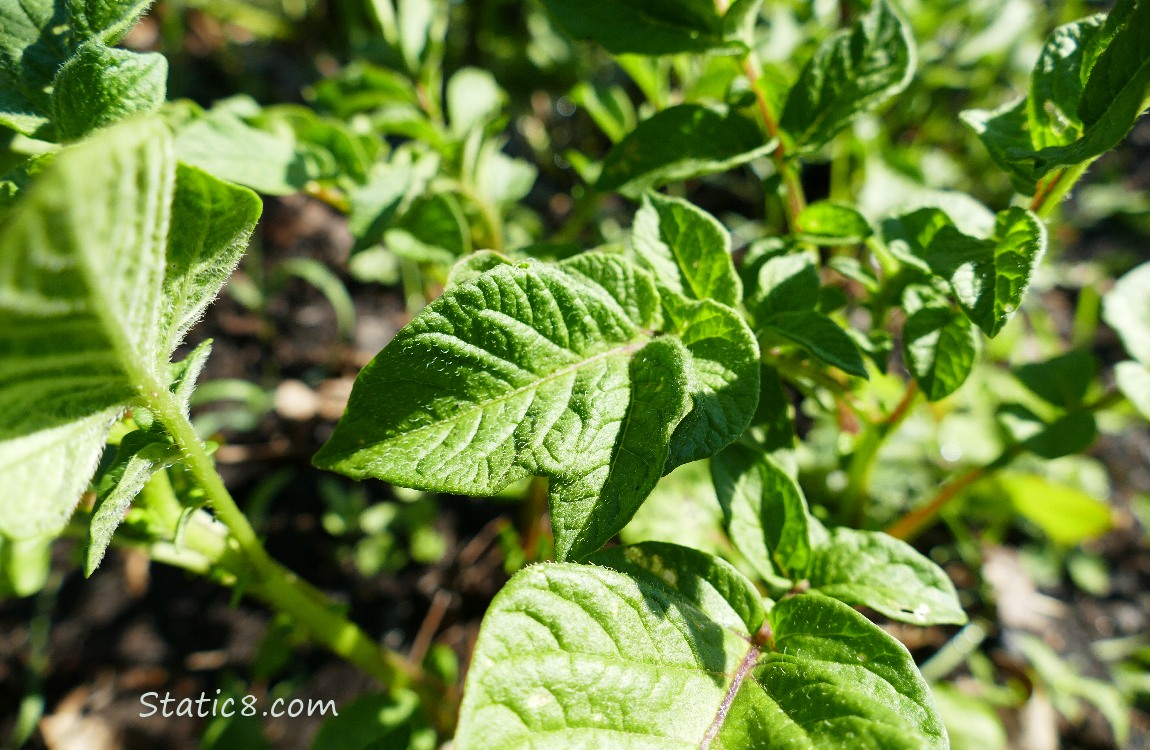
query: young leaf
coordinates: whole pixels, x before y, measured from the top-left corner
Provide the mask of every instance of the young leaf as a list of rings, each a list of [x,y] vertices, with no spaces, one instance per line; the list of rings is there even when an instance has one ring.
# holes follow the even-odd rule
[[[760,381],[760,353],[756,338],[744,320],[733,310],[712,300],[690,301],[668,291],[662,294],[667,329],[679,337],[687,352],[686,385],[692,407],[674,430],[665,472],[669,472],[679,465],[712,456],[737,439],[749,426],[758,404]]]
[[[798,485],[769,456],[742,445],[730,445],[711,460],[712,477],[731,541],[767,582],[773,585],[803,579],[810,563],[809,518],[806,502]]]
[[[167,60],[158,53],[143,54],[125,50],[108,48],[96,40],[85,44],[61,67],[53,82],[51,106],[58,137],[65,141],[75,140],[98,128],[140,113],[150,112],[159,108],[166,98]]]
[[[988,239],[979,239],[964,234],[952,226],[945,226],[938,231],[927,249],[926,260],[934,272],[948,281],[960,305],[970,319],[990,337],[995,337],[1020,306],[1033,274],[1044,254],[1046,245],[1046,230],[1041,221],[1031,212],[1016,206],[998,214],[993,235]]]
[[[651,277],[619,256],[582,255],[558,267],[531,262],[501,266],[447,291],[401,332],[358,376],[346,413],[331,439],[315,457],[315,464],[358,478],[371,476],[407,486],[467,494],[493,494],[517,479],[533,474],[551,477],[551,510],[559,558],[582,557],[597,549],[627,522],[664,470],[671,432],[686,410],[686,352],[674,337],[650,338],[660,322],[659,296]]]
[[[909,27],[885,0],[876,0],[867,13],[847,29],[837,32],[822,43],[790,91],[778,124],[792,139],[794,153],[806,153],[819,149],[861,114],[872,110],[904,89],[913,76],[915,61],[914,41]]]
[[[893,619],[921,625],[942,624],[965,624],[967,618],[959,602],[952,582],[940,568],[908,544],[880,532],[838,528],[831,530],[827,543],[815,547],[808,576],[812,589],[845,602],[869,607]]]
[[[633,53],[647,55],[657,55],[707,51],[712,49],[737,51],[741,46],[738,41],[738,28],[728,28],[714,3],[703,0],[545,0],[544,5],[555,19],[575,38],[594,40],[614,54]],[[727,15],[742,18],[733,7]]]
[[[1150,367],[1150,263],[1144,263],[1123,276],[1106,295],[1103,302],[1103,317],[1106,323],[1118,333],[1127,352],[1135,359]]]
[[[778,314],[769,319],[765,328],[801,346],[823,362],[836,367],[851,375],[864,378],[869,378],[857,346],[852,338],[837,324],[825,315],[812,311],[797,311]]]
[[[803,241],[821,245],[839,245],[860,243],[873,234],[869,223],[858,210],[850,206],[823,201],[819,201],[806,206],[799,215],[796,224],[796,232]]]
[[[496,598],[484,621],[468,678],[455,745],[460,750],[490,750],[537,745],[593,749],[718,748],[737,750],[837,746],[929,749],[946,747],[946,735],[927,688],[903,646],[844,604],[818,595],[800,595],[777,603],[763,622],[762,608],[753,606],[754,588],[727,565],[694,551],[664,545],[643,545],[637,550],[614,551],[606,563],[623,569],[548,563],[522,570]]]
[[[772,152],[775,143],[766,141],[759,127],[752,121],[732,111],[724,111],[695,104],[683,104],[666,109],[643,121],[606,155],[597,186],[602,191],[617,191],[629,197],[638,197],[646,190],[674,181],[726,171]]]
[[[909,315],[903,327],[903,356],[907,367],[928,400],[937,401],[956,391],[970,375],[977,357],[978,338],[972,325],[966,317],[945,304],[924,306]]]
[[[115,44],[125,35],[152,3],[152,0],[67,0],[68,16],[75,35],[80,40],[96,39],[108,45]]]
[[[742,287],[732,261],[730,234],[714,217],[684,200],[653,193],[645,193],[640,210],[636,213],[632,233],[632,247],[642,264],[651,270],[658,282],[677,293],[696,300],[713,299],[727,306],[736,306],[742,297]]]
[[[88,532],[88,543],[85,551],[84,574],[90,577],[99,565],[126,510],[154,473],[177,460],[179,452],[164,435],[162,429],[134,431],[125,436],[120,445],[111,468],[101,481]]]

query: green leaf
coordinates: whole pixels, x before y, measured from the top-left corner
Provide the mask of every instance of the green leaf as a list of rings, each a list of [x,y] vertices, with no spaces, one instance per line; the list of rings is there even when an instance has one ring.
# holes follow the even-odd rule
[[[1053,405],[1068,408],[1074,408],[1082,405],[1083,400],[1098,371],[1098,362],[1090,353],[1083,351],[1073,351],[1039,363],[1031,363],[1014,368],[1014,374],[1028,389]]]
[[[952,582],[940,568],[908,544],[881,532],[838,528],[830,531],[829,541],[813,550],[812,562],[808,576],[812,589],[850,604],[866,606],[896,620],[922,625],[943,624],[964,624],[967,620]]]
[[[686,349],[686,386],[692,407],[674,430],[665,472],[669,472],[679,465],[712,456],[737,439],[750,424],[758,403],[760,384],[760,352],[756,338],[744,320],[733,310],[712,300],[690,301],[668,292],[662,294],[667,329],[677,335]]]
[[[545,563],[519,572],[495,599],[483,623],[467,683],[455,745],[460,750],[492,750],[536,746],[613,750],[716,748],[770,750],[793,747],[868,747],[929,749],[946,747],[946,736],[928,690],[904,647],[849,607],[821,595],[799,595],[777,603],[760,630],[761,611],[748,608],[753,588],[725,564],[662,545],[615,553],[624,572],[596,566]]]
[[[446,91],[447,107],[452,133],[458,137],[462,137],[475,127],[483,127],[499,115],[505,104],[506,94],[488,71],[477,68],[466,67],[460,69],[453,74],[448,82]]]
[[[978,338],[969,320],[948,305],[942,306],[923,306],[909,315],[903,327],[903,355],[906,365],[928,400],[936,401],[950,395],[962,385],[970,374],[977,358]]]
[[[1114,527],[1110,508],[1106,503],[1072,486],[1056,483],[1041,476],[1030,474],[1002,473],[994,481],[994,486],[1011,502],[1018,513],[1033,523],[1055,542],[1067,546],[1074,546],[1086,540],[1100,536]]]
[[[1096,441],[1098,433],[1096,420],[1092,412],[1085,409],[1080,409],[1059,417],[1022,442],[1024,449],[1049,460],[1084,452]]]
[[[1142,0],[1126,18],[1125,24],[1093,64],[1081,93],[1077,114],[1084,127],[1081,138],[1067,145],[1050,146],[1039,150],[1035,158],[1035,169],[1041,175],[1058,166],[1079,164],[1088,161],[1118,145],[1146,106],[1150,88],[1150,2]]]
[[[152,0],[66,0],[69,17],[75,35],[81,40],[96,39],[108,45],[114,44],[127,34],[152,3]]]
[[[796,222],[796,232],[803,241],[821,245],[833,245],[854,244],[864,241],[873,233],[869,223],[858,210],[851,206],[824,201],[818,201],[805,207],[799,215]]]
[[[765,323],[781,313],[814,311],[818,301],[820,282],[817,268],[810,253],[800,251],[778,255],[768,258],[759,268],[754,283],[748,285],[746,305],[757,322]]]
[[[973,109],[962,111],[959,119],[977,135],[987,150],[993,162],[1007,173],[1015,190],[1023,195],[1034,195],[1039,175],[1034,168],[1033,161],[1024,157],[1034,149],[1029,130],[1028,111],[1028,102],[1025,97],[990,111]]]
[[[161,329],[164,336],[162,350],[171,352],[203,314],[207,306],[216,296],[241,259],[262,210],[262,204],[258,196],[248,190],[218,179],[196,168],[180,164],[176,172],[176,186],[171,208],[171,219],[166,255],[166,271],[162,288],[163,307]]]
[[[795,481],[767,455],[736,443],[715,456],[711,462],[712,477],[731,541],[769,584],[786,586],[805,577],[811,558],[808,509],[803,494]]]
[[[1150,369],[1138,362],[1127,361],[1118,363],[1115,367],[1115,377],[1118,387],[1123,394],[1146,420],[1150,420]]]
[[[98,128],[137,114],[155,111],[166,99],[167,60],[158,53],[141,54],[125,50],[108,48],[98,41],[85,43],[62,67],[54,80],[51,102],[53,116],[59,138],[66,141],[78,139]]]
[[[742,286],[732,261],[730,235],[717,219],[687,201],[654,193],[645,193],[640,210],[636,213],[632,233],[632,248],[642,264],[651,270],[658,282],[677,293],[696,300],[713,299],[727,306],[735,306],[742,298]]]
[[[21,597],[29,597],[41,591],[46,584],[51,568],[53,538],[45,537],[22,540],[7,539],[0,533],[0,600],[6,599],[10,596]]]
[[[770,318],[767,329],[801,346],[813,355],[827,364],[837,367],[847,373],[864,379],[869,378],[856,343],[839,325],[825,315],[812,311],[783,312]]]
[[[594,40],[614,54],[633,53],[647,55],[657,55],[716,50],[739,51],[742,47],[738,40],[739,28],[729,28],[725,18],[710,0],[543,0],[544,7],[574,39]],[[733,21],[741,19],[745,8],[738,10],[733,7],[728,14]]]
[[[346,705],[340,706],[338,714],[325,720],[316,734],[312,744],[313,750],[375,750],[383,748],[394,750],[434,750],[437,746],[435,733],[421,712],[418,695],[407,690],[396,690],[388,693],[373,693],[362,695]]]
[[[861,114],[873,110],[904,89],[913,76],[916,56],[912,31],[885,0],[875,0],[868,12],[848,28],[835,33],[821,44],[792,88],[783,109],[779,124],[792,140],[794,153],[808,153],[822,147]]]
[[[1020,306],[1034,273],[1044,254],[1047,240],[1045,227],[1033,213],[1024,209],[1013,207],[998,214],[993,234],[989,239],[980,239],[964,234],[952,226],[945,226],[938,230],[926,252],[926,259],[932,270],[948,281],[960,305],[970,319],[990,337],[995,337]]]
[[[634,106],[626,92],[621,86],[604,87],[596,85],[588,81],[582,81],[570,90],[571,99],[578,105],[584,108],[598,127],[604,132],[612,143],[617,143],[636,126],[637,122]]]
[[[1118,333],[1126,350],[1133,358],[1150,367],[1150,263],[1144,263],[1123,276],[1105,296],[1103,302],[1103,317],[1106,323]]]
[[[605,542],[627,522],[664,471],[671,434],[687,407],[686,351],[675,337],[650,338],[660,322],[659,298],[652,278],[619,256],[587,253],[557,267],[531,262],[501,266],[447,291],[420,314],[359,374],[346,412],[332,437],[315,458],[316,465],[359,478],[371,476],[405,486],[465,494],[491,494],[532,473],[551,477],[551,512],[559,558],[587,556]]]
[[[231,107],[217,105],[215,109],[181,127],[176,135],[176,151],[181,162],[194,166],[217,177],[243,185],[268,195],[285,195],[297,192],[316,175],[313,167],[296,147],[294,134],[273,134],[251,126]]]
[[[176,461],[180,451],[167,439],[161,428],[152,430],[136,430],[125,436],[118,449],[111,468],[101,481],[89,528],[84,563],[85,576],[91,576],[102,560],[117,528],[132,501],[156,472]]]
[[[726,171],[772,152],[775,143],[766,140],[756,123],[739,114],[694,104],[683,104],[666,109],[643,121],[608,153],[604,160],[597,186],[602,191],[616,191],[635,199],[646,190],[674,181]]]
[[[50,108],[48,89],[60,65],[71,53],[71,45],[66,6],[57,0],[21,0],[0,3],[0,125],[30,136],[47,125]]]
[[[1077,139],[1083,126],[1078,113],[1087,71],[1087,50],[1102,26],[1102,16],[1097,15],[1057,27],[1047,39],[1032,72],[1030,90],[1026,100],[1031,144],[1037,149],[1065,145]]]
[[[794,447],[795,435],[794,426],[789,413],[791,403],[776,370],[764,363],[761,367],[759,403],[752,421],[753,437],[761,440],[761,446],[765,451],[770,452],[781,449],[790,449]]]

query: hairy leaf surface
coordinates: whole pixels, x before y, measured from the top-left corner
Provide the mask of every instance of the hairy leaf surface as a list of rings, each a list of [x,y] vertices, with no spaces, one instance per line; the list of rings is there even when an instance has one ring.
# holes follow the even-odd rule
[[[713,748],[764,750],[841,746],[921,749],[946,747],[946,736],[929,693],[904,647],[846,605],[820,595],[800,595],[777,603],[765,619],[753,587],[727,564],[696,551],[664,544],[646,544],[606,553],[595,559],[608,567],[544,564],[523,570],[498,594],[483,624],[467,684],[455,746],[461,750],[536,747],[578,747],[587,750],[653,750]]]
[[[166,98],[167,60],[158,53],[141,54],[127,50],[109,48],[96,40],[85,44],[62,66],[54,80],[51,98],[52,113],[59,139],[67,141],[78,139],[93,130],[133,115],[153,111],[159,108]]]

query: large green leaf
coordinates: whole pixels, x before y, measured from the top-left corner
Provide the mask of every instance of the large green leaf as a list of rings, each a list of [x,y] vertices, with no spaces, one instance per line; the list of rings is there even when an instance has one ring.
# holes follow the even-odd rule
[[[767,455],[737,443],[727,448],[712,459],[711,468],[716,494],[723,511],[727,530],[732,542],[768,583],[775,585],[803,579],[810,563],[809,518],[806,501],[796,482]]]
[[[737,36],[737,28],[733,30],[711,0],[544,0],[544,6],[574,38],[594,40],[614,54],[633,53],[651,55],[702,52],[713,49],[741,49]],[[727,15],[736,14],[734,7]]]
[[[1111,291],[1104,297],[1103,312],[1104,321],[1119,334],[1126,349],[1133,358],[1150,367],[1150,263],[1144,263],[1120,278]]]
[[[726,171],[772,152],[774,144],[768,141],[754,122],[735,112],[716,109],[695,104],[684,104],[669,108],[642,122],[606,155],[597,185],[600,190],[616,191],[631,197],[638,197],[644,190],[678,180]]]
[[[648,192],[643,196],[641,209],[636,213],[632,233],[632,248],[642,263],[652,271],[659,283],[678,293],[695,300],[713,299],[730,307],[738,304],[742,296],[742,287],[731,258],[731,242],[729,233],[714,217],[684,200]]]
[[[934,236],[926,252],[926,261],[934,272],[948,281],[959,303],[970,319],[990,337],[994,337],[1019,308],[1029,286],[1031,278],[1045,251],[1047,238],[1044,224],[1031,212],[1015,206],[998,214],[992,236],[986,239],[972,237],[951,226],[944,226]]]
[[[588,253],[557,267],[534,262],[501,266],[452,288],[423,311],[358,376],[347,411],[331,439],[315,457],[315,464],[359,478],[371,476],[403,485],[464,494],[490,494],[531,473],[551,477],[551,513],[559,558],[582,557],[596,550],[626,523],[663,473],[672,431],[688,408],[687,352],[675,336],[651,339],[661,324],[660,300],[652,278],[622,257]]]
[[[794,153],[803,153],[818,150],[862,113],[872,110],[904,89],[913,76],[915,61],[914,41],[909,27],[885,0],[876,0],[867,13],[848,28],[835,33],[821,44],[789,93],[779,124],[792,140]]]
[[[85,43],[62,67],[53,82],[51,106],[58,137],[62,140],[75,140],[95,129],[133,115],[157,110],[166,98],[167,60],[158,53],[143,54],[125,50],[108,48],[98,41]]]
[[[967,620],[951,581],[939,567],[906,543],[880,532],[838,528],[830,531],[828,540],[814,549],[808,577],[812,588],[842,601],[869,607],[893,619],[922,625],[939,624],[964,624]]]
[[[5,487],[0,522],[8,535],[51,534],[60,529],[92,474],[111,420],[128,404],[146,404],[177,378],[177,398],[187,402],[182,384],[192,379],[203,358],[173,371],[167,361],[183,332],[221,285],[253,227],[259,211],[259,201],[247,191],[204,176],[198,189],[187,182],[195,170],[181,170],[179,180],[169,131],[159,120],[143,119],[116,126],[61,152],[5,218],[0,234],[0,485]],[[188,216],[182,212],[207,195],[218,202],[219,211]],[[210,262],[221,268],[205,271]]]
[[[455,745],[459,750],[540,747],[581,748],[585,750],[654,750],[714,748],[737,750],[838,747],[930,749],[946,747],[946,735],[926,685],[905,648],[848,606],[820,595],[801,595],[778,602],[765,618],[754,588],[727,564],[696,551],[664,544],[645,544],[596,558],[607,567],[552,564],[534,566],[518,573],[496,598],[485,618],[469,673]]]

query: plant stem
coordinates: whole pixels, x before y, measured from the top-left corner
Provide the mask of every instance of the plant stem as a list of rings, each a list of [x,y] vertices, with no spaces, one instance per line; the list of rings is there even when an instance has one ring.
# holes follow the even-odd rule
[[[290,616],[317,643],[371,675],[390,688],[411,686],[424,700],[425,707],[441,727],[450,728],[451,696],[401,655],[381,646],[338,611],[323,593],[271,558],[252,527],[227,490],[209,455],[171,393],[166,389],[153,389],[148,404],[168,430],[183,453],[183,463],[206,494],[216,516],[230,531],[229,543],[222,550],[217,542],[191,528],[186,536],[189,546],[214,563],[208,573],[218,572],[216,564],[236,576],[236,584],[273,608]],[[192,568],[202,574],[204,569]]]
[[[898,404],[885,419],[869,425],[860,437],[851,458],[848,469],[848,483],[843,495],[842,513],[845,519],[856,527],[861,525],[865,517],[867,500],[867,486],[870,474],[879,451],[889,435],[896,431],[909,413],[919,392],[916,382],[912,379],[908,381],[904,395]]]
[[[1088,164],[1081,164],[1055,171],[1048,179],[1039,181],[1035,194],[1030,203],[1029,208],[1041,218],[1046,219],[1059,206],[1061,202],[1085,172]]]
[[[766,95],[759,83],[762,75],[756,58],[752,52],[743,59],[743,68],[756,98],[759,113],[768,133],[777,143],[773,156],[774,162],[782,180],[786,194],[785,206],[789,229],[793,231],[797,230],[797,220],[806,205],[805,195],[797,173],[789,162],[779,126],[771,111]]]

